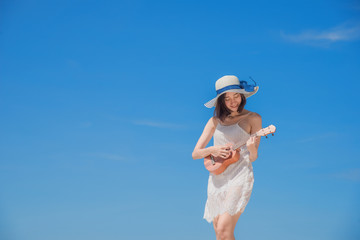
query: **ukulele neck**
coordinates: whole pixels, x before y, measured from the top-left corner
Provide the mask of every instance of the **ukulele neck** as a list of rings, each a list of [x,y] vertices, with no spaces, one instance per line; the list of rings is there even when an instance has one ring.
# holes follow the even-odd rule
[[[276,127],[273,125],[269,125],[268,127],[260,129],[260,130],[255,133],[250,135],[250,139],[252,137],[262,136],[266,136],[271,133],[272,133],[273,136],[275,131],[276,131]],[[243,146],[246,145],[246,141],[245,143],[241,142],[237,144],[232,147],[233,150],[239,149],[238,148]]]
[[[232,147],[233,150],[239,149],[238,148],[243,146],[246,145],[246,141],[245,143],[241,142],[237,144]],[[259,134],[255,133],[251,135],[250,134],[250,138],[255,136],[259,136],[257,135]]]

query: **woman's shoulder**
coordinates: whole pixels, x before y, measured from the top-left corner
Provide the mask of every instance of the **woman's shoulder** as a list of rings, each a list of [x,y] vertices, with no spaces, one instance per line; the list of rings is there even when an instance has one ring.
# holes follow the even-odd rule
[[[210,118],[207,123],[206,126],[212,128],[212,129],[216,129],[218,124],[219,124],[219,122],[221,123],[220,119],[215,116],[214,116]]]
[[[246,111],[247,118],[249,122],[261,122],[262,119],[260,114],[246,110],[247,112]]]
[[[261,115],[255,112],[250,112],[249,110],[249,117],[253,119],[261,119]]]
[[[260,129],[261,129],[262,124],[262,120],[261,115],[255,112],[250,112],[249,110],[248,122],[249,122],[251,126],[251,128]]]
[[[210,122],[213,126],[217,126],[218,122],[219,124],[219,119],[216,117],[215,116],[211,117],[208,121],[209,124]]]

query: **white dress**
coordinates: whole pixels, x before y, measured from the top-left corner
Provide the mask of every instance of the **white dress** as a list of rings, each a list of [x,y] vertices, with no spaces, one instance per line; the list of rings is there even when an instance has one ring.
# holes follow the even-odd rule
[[[254,179],[252,164],[249,158],[249,152],[246,146],[241,147],[240,156],[240,160],[228,166],[224,172],[218,175],[210,173],[208,181],[207,198],[204,214],[204,219],[211,223],[217,215],[227,212],[231,215],[234,215],[239,212],[243,212],[250,198],[252,191]],[[219,123],[218,124],[213,136],[214,145],[224,145],[230,142],[234,144],[241,142],[245,143],[250,137],[250,135],[236,123],[236,124],[226,126]]]

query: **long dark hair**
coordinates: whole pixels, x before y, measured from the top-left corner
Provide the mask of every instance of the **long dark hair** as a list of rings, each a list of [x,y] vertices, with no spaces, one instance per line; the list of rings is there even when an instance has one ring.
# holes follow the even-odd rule
[[[227,116],[231,114],[231,112],[226,106],[225,101],[225,97],[226,93],[218,97],[214,112],[214,117],[216,117],[220,119],[222,121],[224,121]],[[243,94],[239,94],[241,95],[241,102],[237,110],[239,113],[243,111],[245,104],[246,106],[246,98]]]

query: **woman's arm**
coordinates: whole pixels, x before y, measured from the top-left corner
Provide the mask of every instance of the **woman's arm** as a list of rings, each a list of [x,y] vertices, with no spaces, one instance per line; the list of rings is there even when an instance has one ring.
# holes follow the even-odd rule
[[[215,118],[213,116],[207,123],[204,129],[202,134],[199,139],[193,151],[192,156],[193,159],[200,159],[210,155],[210,154],[214,156],[215,157],[220,157],[225,158],[229,157],[231,153],[230,148],[229,146],[223,145],[215,146],[211,146],[207,148],[205,148],[211,139],[215,131],[217,123]]]
[[[211,154],[213,149],[212,150],[213,147],[212,146],[207,148],[204,147],[208,144],[212,137],[215,131],[216,125],[216,119],[213,117],[209,119],[209,120],[204,128],[204,129],[192,153],[192,157],[194,160],[203,158]]]
[[[247,143],[247,147],[249,151],[250,155],[249,157],[251,162],[253,162],[257,159],[258,155],[258,149],[260,142],[261,137],[259,136],[257,137],[253,137],[249,139]],[[250,122],[251,126],[251,130],[250,134],[253,134],[262,129],[262,120],[260,115],[256,113],[255,112],[253,117],[252,115]]]

